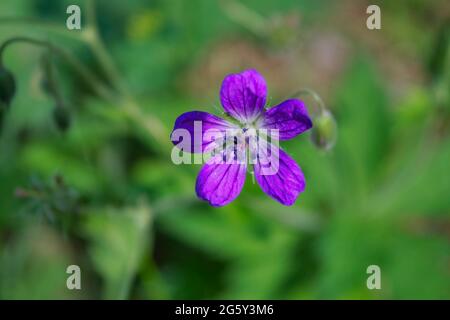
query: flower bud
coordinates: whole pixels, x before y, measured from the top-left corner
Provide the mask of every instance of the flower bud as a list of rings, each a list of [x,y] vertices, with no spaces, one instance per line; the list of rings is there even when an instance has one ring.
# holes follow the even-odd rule
[[[55,84],[55,76],[54,67],[51,60],[51,54],[47,52],[42,55],[40,62],[41,70],[42,73],[40,81],[40,89],[48,95],[53,97],[59,94],[59,93]]]
[[[70,115],[66,107],[61,105],[58,105],[54,108],[53,113],[53,118],[56,125],[58,129],[64,132],[65,131],[70,127],[71,119],[70,120]]]
[[[1,109],[3,108],[2,107],[6,108],[9,107],[11,101],[14,96],[16,90],[16,86],[15,81],[13,74],[2,66],[0,66],[0,112],[5,111]]]
[[[336,122],[332,114],[327,110],[322,110],[320,114],[313,119],[313,125],[311,137],[312,142],[319,148],[325,150],[330,150],[335,144],[337,136],[337,127]]]

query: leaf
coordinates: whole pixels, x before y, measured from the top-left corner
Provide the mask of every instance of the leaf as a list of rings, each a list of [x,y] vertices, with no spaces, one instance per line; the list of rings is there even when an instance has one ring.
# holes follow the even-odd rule
[[[144,255],[147,254],[152,246],[152,213],[150,208],[146,204],[142,204],[137,207],[130,207],[122,209],[93,209],[89,214],[85,225],[83,231],[85,235],[90,241],[89,254],[97,271],[101,276],[103,280],[103,297],[106,299],[124,299],[128,297],[130,292],[131,284],[137,272]]]
[[[383,86],[373,66],[363,57],[357,57],[352,64],[338,92],[336,106],[338,130],[338,139],[335,151],[336,155],[335,160],[340,178],[341,188],[347,192],[353,192],[361,198],[374,183],[377,172],[381,168],[390,144],[390,121],[386,106],[386,94]]]
[[[80,265],[84,276],[84,267],[73,255],[72,247],[57,233],[45,224],[40,223],[36,219],[28,218],[29,224],[19,231],[23,231],[6,244],[2,245],[0,253],[0,299],[84,299],[89,298],[89,290],[67,290],[66,281],[69,276],[66,272],[67,267],[73,264]],[[89,288],[88,279],[82,276],[81,281],[82,288]]]
[[[246,214],[233,204],[218,210],[213,210],[206,206],[204,207],[192,208],[188,211],[183,209],[166,213],[160,216],[159,221],[165,231],[191,246],[204,252],[210,257],[220,261],[225,261],[227,266],[225,274],[226,283],[218,298],[259,299],[273,297],[287,280],[288,275],[297,257],[293,258],[292,253],[297,236],[294,230],[288,229],[283,225],[273,223],[272,218],[263,218],[255,214]],[[219,282],[219,275],[213,275],[209,281]]]

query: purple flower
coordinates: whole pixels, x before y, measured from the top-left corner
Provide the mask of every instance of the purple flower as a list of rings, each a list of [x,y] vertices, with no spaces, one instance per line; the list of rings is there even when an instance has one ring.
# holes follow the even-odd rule
[[[294,160],[282,150],[277,147],[278,142],[273,139],[269,142],[265,135],[253,133],[257,131],[276,132],[278,140],[289,140],[311,128],[312,124],[305,105],[302,101],[295,99],[289,99],[272,108],[265,109],[267,94],[267,87],[264,79],[256,70],[247,70],[241,73],[227,75],[223,81],[220,93],[221,103],[227,115],[234,119],[226,120],[206,112],[198,111],[187,112],[177,118],[172,135],[172,142],[181,150],[193,153],[201,153],[216,148],[224,142],[229,140],[229,132],[235,132],[233,137],[234,145],[233,149],[225,148],[219,153],[213,153],[212,157],[204,164],[197,178],[196,191],[198,197],[207,201],[214,206],[223,206],[234,200],[242,190],[246,177],[247,165],[251,162],[246,159],[252,159],[251,163],[256,180],[264,192],[284,205],[290,206],[295,203],[298,196],[305,188],[305,178],[300,168]],[[181,130],[189,133],[190,140],[180,144],[179,136],[175,134],[175,130]],[[215,136],[207,133],[212,131],[224,133],[225,140],[219,139]],[[266,167],[274,163],[278,164],[275,171],[267,171]],[[231,154],[232,161],[217,161],[223,160]]]

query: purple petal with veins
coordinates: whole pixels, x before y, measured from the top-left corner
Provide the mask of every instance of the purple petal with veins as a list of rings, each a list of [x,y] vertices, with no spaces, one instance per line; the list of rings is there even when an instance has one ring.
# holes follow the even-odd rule
[[[254,165],[254,172],[256,180],[264,192],[284,205],[289,206],[293,205],[300,193],[304,191],[306,182],[303,174],[297,163],[288,155],[282,150],[278,148],[271,152],[267,152],[264,148],[260,148],[258,154],[257,161]],[[277,170],[272,170],[271,174],[266,174],[271,171],[266,169],[271,166]]]
[[[306,131],[313,126],[304,102],[296,99],[289,99],[268,110],[264,110],[267,94],[267,87],[264,79],[256,70],[247,70],[241,73],[232,74],[225,77],[220,92],[220,97],[223,108],[231,116],[240,122],[240,126],[208,113],[199,111],[187,112],[177,118],[171,137],[173,143],[183,151],[199,153],[206,153],[212,151],[212,156],[200,170],[196,183],[196,192],[198,197],[209,202],[213,206],[223,206],[234,200],[240,193],[245,182],[247,164],[246,153],[250,154],[250,160],[253,165],[255,178],[264,192],[282,204],[289,206],[294,204],[299,194],[305,190],[305,178],[299,166],[293,159],[277,146],[278,140],[288,140]],[[266,136],[271,136],[271,144],[264,140]],[[220,149],[225,145],[225,150]]]
[[[224,133],[226,129],[236,128],[236,126],[217,116],[201,111],[191,111],[183,114],[177,118],[171,136],[172,142],[184,151],[192,153],[200,153],[212,147],[215,141],[221,140],[220,133]],[[188,141],[182,141],[185,136],[183,134],[188,132],[190,136]],[[214,135],[215,130],[218,134]]]
[[[220,97],[222,105],[225,111],[233,117],[243,123],[250,123],[258,117],[263,110],[266,102],[267,92],[267,87],[264,79],[256,70],[248,70],[237,74],[230,74],[224,78],[220,92]]]
[[[238,196],[242,189],[245,182],[247,163],[244,161],[237,160],[224,162],[224,152],[209,159],[199,173],[196,183],[196,192],[198,197],[209,202],[213,206],[223,206],[231,202]]]
[[[279,130],[279,140],[289,140],[311,128],[312,126],[312,121],[309,116],[304,102],[296,99],[289,99],[267,110],[261,122],[260,128],[275,129]]]

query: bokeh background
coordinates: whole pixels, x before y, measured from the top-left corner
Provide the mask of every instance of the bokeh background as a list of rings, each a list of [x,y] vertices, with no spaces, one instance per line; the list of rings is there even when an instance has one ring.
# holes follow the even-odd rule
[[[20,35],[48,41],[65,52],[64,59],[43,47],[22,43],[11,44],[3,53],[4,66],[14,74],[18,90],[9,108],[2,106],[2,129],[0,139],[0,299],[223,299],[450,299],[450,38],[450,8],[448,0],[377,1],[237,0],[226,1],[98,0],[93,5],[81,0],[1,0],[0,5],[0,41]],[[197,109],[220,115],[219,88],[224,75],[253,67],[267,78],[270,106],[278,103],[302,88],[312,88],[320,95],[337,120],[338,130],[337,144],[327,152],[312,144],[309,133],[281,144],[301,166],[307,179],[307,189],[292,207],[284,207],[265,195],[249,176],[239,199],[224,208],[214,208],[196,199],[194,187],[199,165],[174,165],[170,159],[171,146],[169,136],[174,121],[181,113]],[[68,31],[65,26],[67,5],[79,4],[82,11],[82,31]],[[381,6],[382,30],[366,29],[366,8],[370,3]],[[73,264],[81,266],[82,290],[66,289],[66,267]],[[382,290],[367,289],[367,266],[377,265],[381,267]],[[57,84],[58,100],[48,91],[50,74]],[[315,101],[304,97],[311,110]]]

